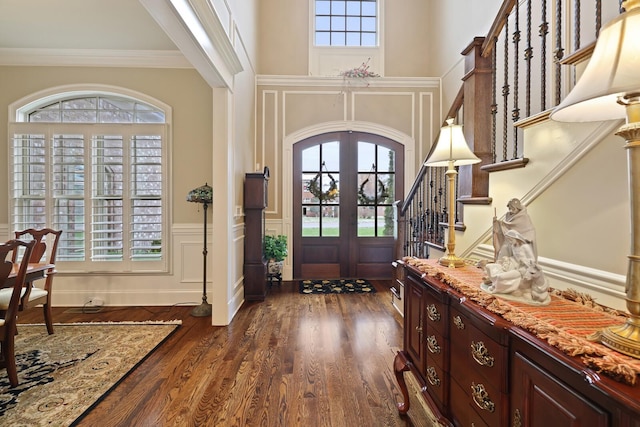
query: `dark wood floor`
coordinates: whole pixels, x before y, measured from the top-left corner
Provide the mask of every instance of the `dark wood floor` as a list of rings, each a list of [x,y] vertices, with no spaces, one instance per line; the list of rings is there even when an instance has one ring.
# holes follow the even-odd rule
[[[107,307],[97,314],[67,313],[65,308],[54,307],[54,322],[173,320],[182,319],[182,326],[96,406],[78,425],[85,426],[264,426],[421,426],[428,424],[415,400],[409,417],[399,417],[395,404],[402,399],[393,375],[392,363],[396,350],[401,347],[402,319],[391,304],[388,282],[374,282],[379,293],[371,295],[300,295],[295,281],[273,286],[264,302],[245,304],[228,327],[212,327],[209,318],[195,318],[189,314],[191,307],[149,307],[125,308]],[[21,313],[20,323],[42,322],[41,309]]]

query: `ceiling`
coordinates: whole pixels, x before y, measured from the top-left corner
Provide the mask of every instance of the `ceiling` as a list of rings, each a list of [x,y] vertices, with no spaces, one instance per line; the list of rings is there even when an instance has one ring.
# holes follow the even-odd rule
[[[176,51],[177,47],[164,32],[139,1],[131,0],[0,0],[0,49],[86,49],[109,50],[163,50]]]
[[[117,67],[195,68],[212,87],[232,87],[234,75],[243,70],[233,45],[229,31],[234,26],[221,20],[210,1],[157,0],[0,0],[0,66],[82,66]]]

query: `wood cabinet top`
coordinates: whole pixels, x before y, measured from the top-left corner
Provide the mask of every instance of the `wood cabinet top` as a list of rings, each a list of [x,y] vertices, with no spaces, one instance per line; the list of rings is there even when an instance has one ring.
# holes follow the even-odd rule
[[[450,269],[440,266],[436,260],[404,260],[408,274],[420,279],[435,292],[449,294],[451,306],[460,308],[475,319],[478,325],[502,331],[502,339],[514,349],[531,355],[540,364],[567,383],[594,399],[610,399],[640,416],[640,361],[611,350],[600,344],[589,341],[586,337],[603,325],[614,325],[624,321],[625,317],[604,311],[599,307],[594,307],[570,300],[559,292],[553,294],[550,306],[533,306],[520,302],[508,301],[494,294],[490,294],[480,289],[482,270],[470,265],[459,269]],[[636,380],[634,385],[629,379]],[[626,372],[626,378],[621,375]]]

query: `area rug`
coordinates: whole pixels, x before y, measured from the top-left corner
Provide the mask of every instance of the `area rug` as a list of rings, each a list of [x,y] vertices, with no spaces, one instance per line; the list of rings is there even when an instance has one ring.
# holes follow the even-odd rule
[[[366,280],[360,279],[338,279],[334,280],[303,280],[300,282],[299,291],[304,294],[338,294],[361,293],[375,293],[376,291],[373,285]]]
[[[23,426],[45,425],[50,426],[69,426],[78,420],[177,329],[181,321],[164,322],[124,322],[55,324],[55,333],[49,336],[44,325],[19,325],[15,345],[19,385],[11,389],[5,369],[0,370],[0,425]]]

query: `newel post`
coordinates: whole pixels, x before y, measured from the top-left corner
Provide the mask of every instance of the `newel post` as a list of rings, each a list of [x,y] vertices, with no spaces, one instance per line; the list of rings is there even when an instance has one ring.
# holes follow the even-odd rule
[[[464,118],[463,128],[465,138],[474,154],[481,159],[481,163],[469,166],[460,167],[458,187],[458,202],[462,204],[490,204],[492,199],[488,197],[489,173],[480,169],[481,165],[492,163],[491,142],[491,107],[487,100],[491,99],[492,89],[492,61],[490,57],[485,57],[481,55],[484,37],[476,37],[461,54],[465,56],[465,74],[463,78],[464,102],[463,106]],[[462,221],[462,215],[459,215],[459,221]],[[464,209],[460,209],[461,214]]]

